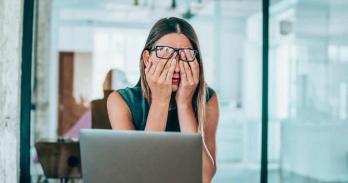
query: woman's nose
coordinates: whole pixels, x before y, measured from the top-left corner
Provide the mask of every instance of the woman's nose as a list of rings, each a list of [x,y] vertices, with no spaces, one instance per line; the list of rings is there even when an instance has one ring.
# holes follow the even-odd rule
[[[179,64],[180,60],[179,59],[175,59],[177,60],[175,67],[175,71],[176,73],[180,72],[180,68]]]

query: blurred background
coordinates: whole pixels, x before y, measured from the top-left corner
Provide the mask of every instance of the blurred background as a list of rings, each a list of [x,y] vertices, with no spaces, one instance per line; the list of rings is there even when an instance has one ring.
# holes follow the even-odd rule
[[[59,137],[78,138],[78,129],[94,127],[93,121],[106,116],[95,110],[96,106],[104,104],[108,91],[135,85],[139,77],[139,58],[151,26],[160,18],[174,16],[188,20],[196,30],[200,42],[206,77],[208,85],[216,90],[220,103],[220,118],[217,136],[217,152],[218,170],[213,182],[218,183],[236,182],[241,183],[259,182],[260,172],[261,142],[262,30],[262,0],[36,0],[35,11],[34,51],[33,55],[31,135],[33,161],[31,171],[33,182],[38,182],[43,173],[40,165],[35,159],[36,154],[34,144],[42,139],[54,139]],[[348,25],[348,0],[271,0],[269,26],[270,31],[269,44],[269,146],[269,183],[300,183],[348,182]]]

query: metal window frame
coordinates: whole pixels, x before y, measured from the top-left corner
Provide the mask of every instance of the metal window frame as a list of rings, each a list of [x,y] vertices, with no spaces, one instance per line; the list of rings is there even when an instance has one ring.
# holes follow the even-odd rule
[[[262,106],[261,139],[261,166],[260,183],[268,183],[268,122],[269,106],[268,102],[269,88],[269,55],[268,57],[269,51],[269,0],[262,0],[262,26],[263,24],[262,31],[262,100]]]
[[[27,183],[31,181],[30,172],[30,133],[30,121],[31,99],[31,80],[32,58],[33,30],[34,0],[23,0],[22,36],[21,65],[21,77],[20,110],[20,161],[19,182],[23,183]]]
[[[32,58],[33,44],[34,8],[35,0],[24,0],[23,17],[22,56],[21,54],[22,62],[21,69],[22,73],[21,77],[20,112],[20,175],[19,179],[21,183],[26,183],[31,181],[30,172],[30,127],[31,129],[30,121],[31,99],[31,80]],[[268,109],[268,75],[268,65],[269,37],[269,0],[262,0],[262,42],[263,40],[262,47],[262,107],[261,152],[261,166],[260,183],[268,183]]]

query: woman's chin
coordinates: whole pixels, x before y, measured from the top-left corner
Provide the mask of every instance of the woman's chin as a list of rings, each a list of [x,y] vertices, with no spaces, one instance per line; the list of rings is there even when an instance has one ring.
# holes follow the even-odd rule
[[[176,92],[178,89],[178,85],[174,84],[172,84],[172,92]]]

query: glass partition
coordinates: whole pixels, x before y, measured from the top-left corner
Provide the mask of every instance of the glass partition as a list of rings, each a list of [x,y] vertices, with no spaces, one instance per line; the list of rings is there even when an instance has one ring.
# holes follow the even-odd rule
[[[295,1],[289,0],[273,1],[270,10],[270,45],[269,49],[270,65],[270,86],[269,90],[270,96],[269,147],[269,182],[292,182],[296,183],[309,182],[313,183],[332,182],[348,182],[348,123],[347,115],[348,111],[348,59],[347,55],[348,41],[348,28],[344,22],[348,22],[348,1],[332,0],[299,0]]]

